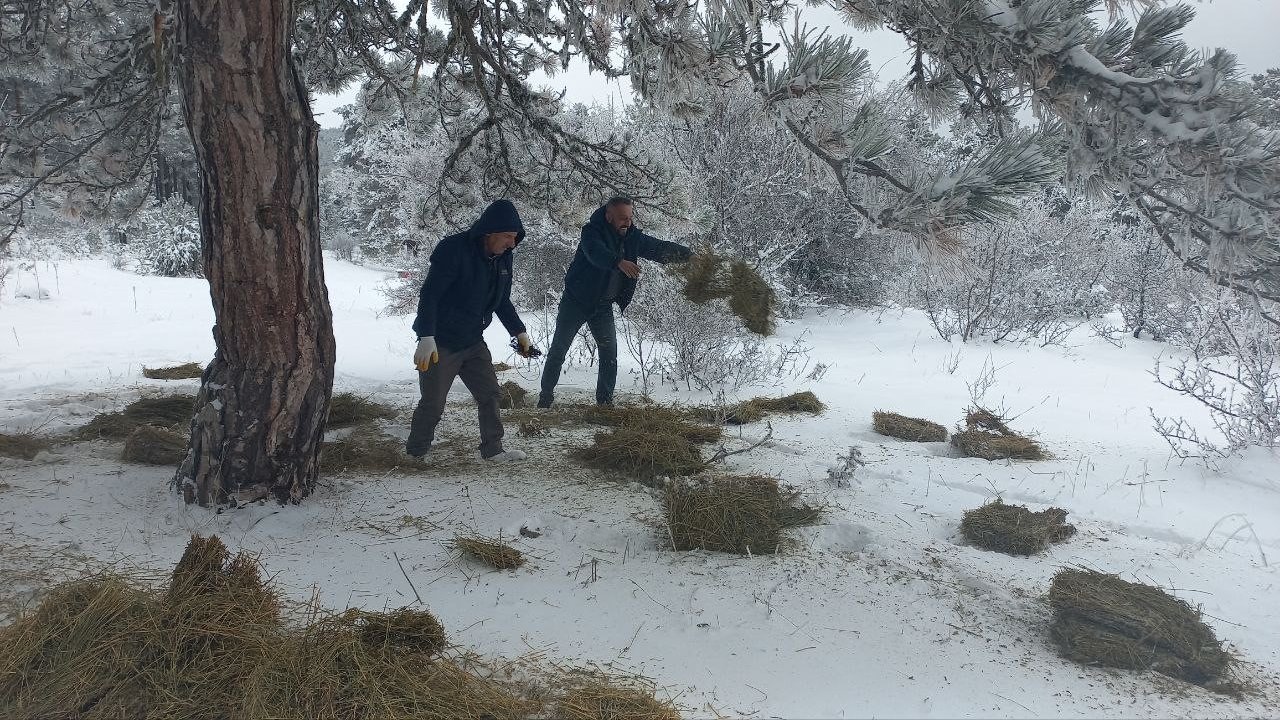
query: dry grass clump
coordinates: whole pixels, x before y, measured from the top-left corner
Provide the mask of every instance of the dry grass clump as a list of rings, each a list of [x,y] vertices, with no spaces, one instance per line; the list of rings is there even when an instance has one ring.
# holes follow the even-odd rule
[[[355,472],[362,471],[385,472],[412,467],[419,464],[417,460],[407,455],[402,442],[383,433],[374,425],[362,425],[356,427],[352,432],[342,439],[323,442],[319,460],[323,472]]]
[[[721,428],[689,421],[697,415],[696,413],[678,408],[654,404],[635,406],[607,405],[591,406],[584,411],[584,420],[589,423],[617,427],[624,427],[651,433],[677,435],[695,444],[706,444],[718,441],[724,435]]]
[[[478,535],[464,536],[458,535],[453,540],[453,545],[464,554],[492,567],[499,569],[515,569],[526,563],[523,554],[517,549],[497,539],[486,538]]]
[[[976,457],[988,460],[1006,459],[1042,460],[1048,458],[1047,454],[1037,442],[1010,429],[1003,418],[983,408],[973,408],[968,411],[965,420],[966,430],[957,430],[951,437],[951,444],[966,457]]]
[[[963,536],[967,542],[983,549],[1015,555],[1033,555],[1045,549],[1049,544],[1065,541],[1076,533],[1076,527],[1065,522],[1068,512],[1060,508],[1051,508],[1038,512],[1032,512],[1024,506],[1004,504],[998,497],[995,501],[964,513],[960,528]]]
[[[135,429],[125,440],[122,457],[125,462],[152,465],[167,465],[176,466],[186,457],[188,449],[188,438],[176,432],[151,425],[142,425]]]
[[[821,513],[821,509],[794,505],[799,491],[784,491],[774,478],[759,476],[721,476],[668,483],[664,490],[664,510],[671,541],[677,551],[701,549],[744,554],[770,554],[776,552],[782,539],[782,530],[815,523]]]
[[[544,425],[535,419],[521,421],[518,426],[518,434],[522,437],[529,437],[529,438],[545,436],[550,430]]]
[[[0,456],[25,460],[34,460],[39,453],[52,447],[52,441],[32,432],[23,432],[14,434],[8,434],[0,433]]]
[[[395,653],[405,652],[436,656],[447,648],[447,639],[444,627],[434,615],[427,611],[403,608],[388,612],[348,611],[353,619],[361,641],[368,647]]]
[[[359,396],[349,392],[336,393],[331,399],[328,417],[326,423],[326,428],[343,428],[382,419],[390,419],[396,417],[397,413],[395,409],[387,405],[374,402],[365,397]]]
[[[825,410],[825,405],[821,403],[812,391],[803,391],[775,398],[765,397],[756,397],[722,409],[704,408],[701,413],[704,418],[713,421],[736,425],[748,424],[760,421],[770,413],[805,413],[818,414]]]
[[[198,362],[190,362],[170,367],[152,368],[143,368],[144,377],[151,379],[171,380],[201,378],[204,368]]]
[[[623,426],[610,431],[596,433],[593,444],[573,451],[571,456],[591,468],[618,473],[651,484],[657,477],[694,475],[705,467],[699,449],[689,439],[674,433],[654,431],[650,429]]]
[[[947,439],[947,431],[944,426],[926,419],[910,417],[895,413],[880,411],[873,411],[873,429],[880,434],[912,442],[941,442]]]
[[[518,384],[512,381],[508,381],[503,383],[500,387],[499,407],[503,409],[512,409],[524,406],[528,391]]]
[[[1158,588],[1126,581],[1117,576],[1083,569],[1066,569],[1054,576],[1049,593],[1049,601],[1055,615],[1050,634],[1065,657],[1085,664],[1142,670],[1149,669],[1196,684],[1207,684],[1221,679],[1234,661],[1195,608]]]
[[[680,714],[670,703],[661,701],[656,698],[652,689],[594,681],[579,684],[566,692],[557,704],[554,716],[560,720],[679,720]]]
[[[768,284],[754,268],[739,260],[730,263],[724,258],[709,252],[698,252],[688,262],[672,270],[685,281],[683,292],[686,299],[700,305],[719,298],[727,299],[730,311],[742,320],[747,329],[757,334],[767,336],[773,334],[775,294]]]
[[[80,439],[97,439],[101,438],[126,439],[138,426],[147,425],[168,428],[174,428],[187,425],[193,416],[196,396],[187,394],[179,394],[157,397],[142,398],[128,405],[120,412],[98,414],[79,430],[77,434]]]
[[[443,647],[419,614],[326,613],[314,607],[287,613],[285,601],[262,581],[257,563],[242,554],[233,558],[217,538],[193,540],[165,588],[151,589],[124,578],[104,576],[63,585],[48,595],[35,611],[0,631],[0,716],[7,719],[64,718],[99,720],[122,718],[237,718],[248,720],[289,717],[322,720],[427,717],[445,720],[484,717],[508,720],[541,714],[545,701],[531,699],[525,689],[499,680],[471,658],[446,658],[420,651]]]
[[[507,363],[503,362],[497,362],[492,364],[495,372],[504,372],[513,369],[513,367]]]

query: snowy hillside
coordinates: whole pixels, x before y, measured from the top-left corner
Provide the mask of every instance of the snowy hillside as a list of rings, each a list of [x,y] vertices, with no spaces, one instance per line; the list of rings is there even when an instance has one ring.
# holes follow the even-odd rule
[[[818,382],[742,390],[744,396],[811,388],[829,408],[821,416],[775,416],[771,442],[730,459],[732,469],[773,475],[827,508],[820,525],[796,531],[785,553],[753,557],[667,550],[656,491],[634,483],[620,483],[572,463],[565,450],[590,440],[585,428],[525,439],[508,427],[508,446],[531,454],[525,464],[493,468],[475,457],[476,423],[469,395],[457,384],[434,457],[442,466],[419,474],[325,477],[319,492],[297,508],[262,503],[222,513],[188,506],[167,488],[172,470],[123,464],[118,444],[101,441],[61,445],[29,462],[0,457],[0,567],[29,557],[77,557],[161,570],[176,562],[190,533],[217,533],[231,548],[250,551],[289,595],[303,600],[315,591],[326,607],[394,608],[420,600],[443,620],[453,641],[495,656],[533,653],[650,677],[692,717],[1200,717],[1275,716],[1280,703],[1280,603],[1276,602],[1280,541],[1280,460],[1262,451],[1215,472],[1170,459],[1167,444],[1151,430],[1150,411],[1207,423],[1197,406],[1156,385],[1149,372],[1166,345],[1135,340],[1120,348],[1083,335],[1070,349],[940,342],[918,312],[827,312],[781,326],[780,341],[802,337],[829,370]],[[208,285],[202,280],[143,277],[113,269],[106,259],[37,264],[12,278],[0,303],[0,431],[62,432],[152,391],[194,390],[198,381],[145,381],[140,367],[209,360],[213,350]],[[1082,667],[1060,658],[1048,638],[1049,609],[1044,597],[1055,571],[1082,566],[1161,586],[1201,608],[1220,638],[1244,660],[1240,673],[1257,691],[1239,700],[1154,675]],[[337,339],[337,390],[353,391],[405,411],[386,430],[403,438],[417,391],[409,318],[383,316],[385,273],[330,259],[326,266]],[[886,409],[954,426],[971,400],[970,386],[991,367],[995,375],[985,401],[1006,407],[1054,456],[1037,463],[961,459],[944,443],[901,443],[871,432],[871,412]],[[1030,559],[995,554],[960,544],[960,514],[996,497],[1032,508],[1063,507],[1080,533]],[[520,570],[492,572],[459,558],[447,541],[466,529],[513,539],[532,560]],[[512,358],[497,324],[488,335],[495,358],[518,366],[502,377],[536,389],[538,366]],[[568,367],[559,400],[586,401],[594,384],[594,367]],[[847,488],[831,483],[826,472],[853,445],[866,461]],[[664,387],[654,397],[661,402],[703,403],[709,398]],[[733,429],[733,449],[763,437],[760,423]],[[626,392],[630,360],[624,351],[619,378]]]

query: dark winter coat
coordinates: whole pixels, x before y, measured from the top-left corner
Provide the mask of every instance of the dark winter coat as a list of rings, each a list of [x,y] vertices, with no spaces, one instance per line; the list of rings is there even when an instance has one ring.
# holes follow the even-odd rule
[[[490,233],[517,231],[516,245],[523,240],[525,232],[516,208],[508,199],[493,201],[468,231],[445,237],[431,253],[428,275],[423,284],[413,328],[418,337],[434,336],[439,347],[450,350],[460,350],[482,341],[484,332],[495,313],[509,333],[514,336],[526,330],[510,300],[512,280],[512,252],[508,251],[499,256],[489,257],[484,246],[484,236]]]
[[[581,232],[581,239],[565,277],[565,295],[583,308],[594,307],[609,300],[616,302],[624,311],[635,293],[637,281],[628,277],[618,269],[618,262],[624,259],[634,262],[641,258],[663,263],[688,261],[692,253],[690,249],[680,244],[659,240],[642,232],[633,225],[625,236],[620,236],[605,219],[606,206],[602,206],[594,212]],[[610,298],[611,280],[617,294]]]

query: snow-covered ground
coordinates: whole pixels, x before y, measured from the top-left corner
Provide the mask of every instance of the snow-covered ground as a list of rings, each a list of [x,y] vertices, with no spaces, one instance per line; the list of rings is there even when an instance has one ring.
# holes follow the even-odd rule
[[[742,390],[744,396],[811,387],[830,408],[820,417],[774,418],[774,442],[733,459],[733,468],[774,475],[829,505],[822,525],[795,532],[795,545],[780,555],[748,557],[663,550],[658,502],[650,489],[609,480],[569,463],[564,452],[584,431],[528,440],[510,431],[508,445],[531,452],[525,465],[493,468],[474,458],[475,418],[460,383],[442,429],[447,470],[404,476],[326,478],[319,492],[298,508],[263,504],[219,514],[186,506],[166,488],[172,471],[121,464],[118,446],[103,442],[63,446],[28,463],[0,458],[0,549],[24,543],[157,569],[175,562],[190,532],[218,533],[229,545],[255,553],[280,585],[300,599],[315,590],[326,605],[378,608],[414,603],[417,593],[464,647],[507,656],[535,652],[651,677],[694,716],[823,717],[1024,717],[1277,716],[1280,627],[1280,461],[1264,452],[1213,471],[1170,460],[1166,445],[1150,428],[1149,411],[1207,421],[1197,408],[1156,385],[1148,373],[1164,346],[1131,340],[1123,349],[1085,338],[1072,349],[942,344],[916,313],[826,312],[783,325],[783,340],[802,334],[829,371],[818,383]],[[13,280],[0,304],[0,431],[65,429],[156,389],[195,389],[195,381],[145,381],[139,368],[210,358],[212,314],[204,281],[140,277],[113,269],[104,260],[38,266],[49,299],[14,298],[15,288],[33,288],[31,272]],[[1045,593],[1055,571],[1076,564],[1163,586],[1202,608],[1215,629],[1246,662],[1242,670],[1261,692],[1237,701],[1155,676],[1082,667],[1060,659],[1048,641]],[[337,385],[408,410],[417,397],[408,317],[382,317],[384,273],[330,260],[326,267],[338,340]],[[986,399],[1019,414],[1014,428],[1036,432],[1055,459],[1032,464],[954,458],[946,445],[899,443],[871,432],[870,412],[885,409],[955,424],[984,365],[998,369]],[[960,514],[998,495],[1010,502],[1066,508],[1081,533],[1035,558],[1012,558],[958,544]],[[514,538],[533,561],[515,572],[488,571],[458,559],[446,541],[465,529]],[[830,485],[825,471],[852,443],[867,462],[847,489]],[[560,398],[587,399],[594,382],[593,368],[570,368]],[[533,390],[538,368],[525,365],[507,375]],[[508,355],[500,328],[489,335],[496,360]],[[665,389],[657,400],[703,400]],[[761,424],[740,430],[746,441],[762,436]],[[404,436],[404,418],[386,428]],[[522,526],[542,534],[521,538]]]

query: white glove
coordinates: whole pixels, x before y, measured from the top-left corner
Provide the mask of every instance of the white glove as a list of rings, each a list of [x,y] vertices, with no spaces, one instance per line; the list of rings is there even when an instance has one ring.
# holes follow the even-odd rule
[[[520,350],[520,354],[524,357],[528,357],[529,350],[532,346],[532,342],[527,332],[522,332],[516,336],[516,338]]]
[[[436,343],[434,336],[420,337],[418,343],[414,356],[414,364],[418,371],[425,372],[430,368],[432,364],[439,362],[439,356]]]

